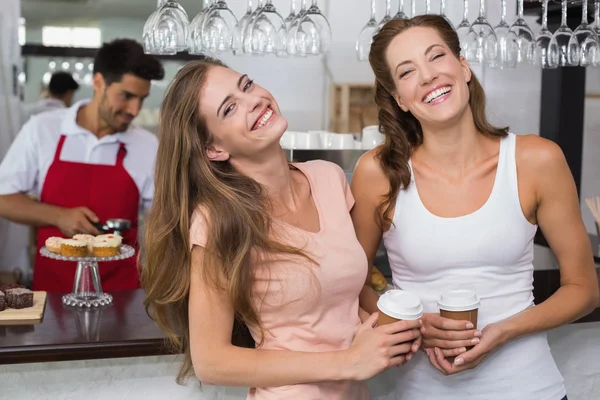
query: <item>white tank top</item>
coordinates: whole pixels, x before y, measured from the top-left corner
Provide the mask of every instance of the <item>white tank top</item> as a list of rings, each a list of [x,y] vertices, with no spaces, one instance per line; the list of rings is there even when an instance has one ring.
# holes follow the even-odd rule
[[[444,218],[431,214],[421,202],[413,177],[409,189],[400,191],[395,208],[392,227],[383,235],[395,286],[419,296],[426,312],[438,312],[437,301],[441,291],[457,288],[467,288],[475,291],[481,299],[478,324],[480,330],[490,323],[499,321],[533,306],[533,241],[537,226],[531,224],[524,216],[519,202],[515,153],[516,138],[513,133],[501,140],[497,171],[491,195],[483,206],[471,214],[454,218]],[[545,333],[538,333],[509,342],[495,352],[474,369],[450,376],[444,376],[431,365],[424,353],[419,352],[413,360],[399,369],[395,399],[418,400],[507,400],[561,400],[566,393],[562,377],[552,357]]]

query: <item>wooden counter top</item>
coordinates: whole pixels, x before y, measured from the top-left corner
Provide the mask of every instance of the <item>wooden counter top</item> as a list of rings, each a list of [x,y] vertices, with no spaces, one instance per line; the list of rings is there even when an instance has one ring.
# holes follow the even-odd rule
[[[25,325],[0,325],[0,364],[5,364],[125,357],[147,356],[167,354],[161,332],[147,315],[143,306],[144,294],[142,290],[110,292],[114,298],[113,305],[102,309],[80,310],[65,306],[61,303],[62,293],[48,293],[44,317],[40,323]]]

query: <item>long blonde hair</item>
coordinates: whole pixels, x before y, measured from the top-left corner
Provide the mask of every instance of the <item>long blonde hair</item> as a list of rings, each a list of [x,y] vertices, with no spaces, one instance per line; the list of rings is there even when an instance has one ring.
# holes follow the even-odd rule
[[[190,226],[192,213],[200,206],[208,218],[208,235],[201,272],[203,280],[226,293],[234,309],[236,319],[249,326],[257,327],[262,334],[258,313],[251,299],[254,278],[252,268],[257,253],[284,253],[305,256],[299,249],[276,242],[269,237],[271,225],[270,206],[263,187],[254,180],[238,172],[228,161],[214,162],[207,158],[205,149],[211,142],[211,137],[200,114],[199,94],[210,68],[227,66],[218,60],[208,59],[189,63],[179,71],[170,85],[161,106],[158,149],[155,174],[155,195],[146,226],[144,241],[145,245],[144,264],[140,271],[141,283],[146,292],[145,306],[148,313],[163,331],[172,350],[183,353],[185,358],[176,382],[181,383],[193,373],[189,344],[188,302],[190,286],[191,261]]]
[[[379,109],[378,114],[380,130],[385,136],[385,141],[379,152],[378,157],[381,167],[389,181],[390,189],[385,199],[378,208],[379,223],[382,225],[392,223],[390,214],[398,196],[399,190],[408,188],[410,181],[410,172],[408,162],[414,149],[423,143],[423,131],[420,123],[409,111],[405,112],[399,107],[393,95],[395,91],[395,82],[386,59],[386,51],[393,39],[398,35],[413,27],[428,27],[436,30],[456,58],[460,58],[461,47],[459,39],[455,31],[442,16],[434,15],[421,15],[410,19],[402,20],[394,19],[385,24],[379,32],[374,36],[369,56],[369,61],[376,78],[375,83],[375,101]],[[484,134],[499,137],[507,136],[508,127],[498,128],[489,123],[486,116],[486,100],[485,93],[474,73],[468,83],[469,93],[469,106],[472,112],[476,129]]]

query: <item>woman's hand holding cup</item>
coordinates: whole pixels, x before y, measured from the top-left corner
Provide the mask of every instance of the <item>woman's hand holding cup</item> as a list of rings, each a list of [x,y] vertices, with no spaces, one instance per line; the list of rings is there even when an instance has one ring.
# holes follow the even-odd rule
[[[481,334],[470,321],[461,321],[442,317],[436,313],[425,313],[422,318],[423,324],[421,328],[422,340],[422,347],[426,349],[432,349],[436,348],[440,349],[443,355],[448,358],[454,357],[467,351],[467,349],[479,343],[479,339]]]
[[[477,328],[478,309],[480,301],[476,294],[467,290],[452,290],[441,295],[438,304],[440,314],[435,313],[425,314],[423,318],[423,324],[421,331],[423,338],[423,348],[428,349],[440,349],[444,357],[451,358],[463,353],[480,342],[481,332]]]
[[[420,329],[422,325],[421,319],[423,308],[418,297],[401,290],[391,290],[380,296],[377,304],[379,311],[371,315],[367,321],[361,325],[351,346],[348,350],[348,362],[351,373],[351,379],[358,380],[368,379],[377,374],[393,366],[400,366],[411,359],[421,346],[421,338]]]
[[[354,380],[366,380],[394,366],[402,366],[416,350],[416,340],[420,338],[421,321],[419,319],[397,321],[382,325],[377,324],[380,313],[376,312],[369,317],[359,328],[352,344],[344,353],[343,367],[349,379]]]

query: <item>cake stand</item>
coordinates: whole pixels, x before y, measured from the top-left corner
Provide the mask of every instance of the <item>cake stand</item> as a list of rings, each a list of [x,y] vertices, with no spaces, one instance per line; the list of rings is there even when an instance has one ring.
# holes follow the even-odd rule
[[[111,295],[103,292],[100,277],[98,263],[122,260],[132,257],[135,253],[135,249],[128,245],[122,244],[120,250],[120,254],[108,257],[96,257],[92,256],[80,257],[74,257],[64,256],[50,252],[44,245],[40,250],[40,254],[45,257],[57,260],[66,261],[73,261],[77,262],[77,267],[74,280],[73,292],[62,296],[62,303],[68,306],[87,308],[107,306],[112,303],[113,299]]]

